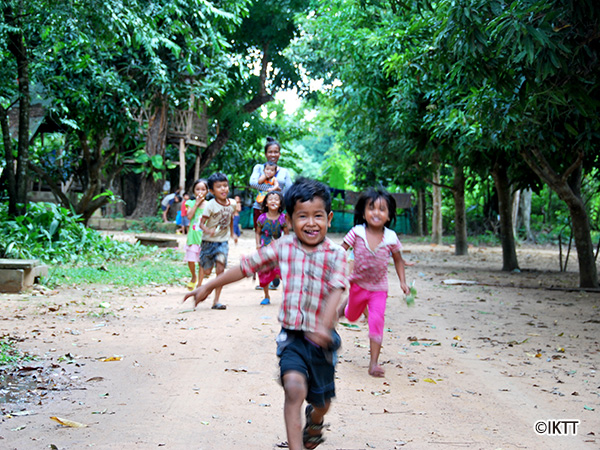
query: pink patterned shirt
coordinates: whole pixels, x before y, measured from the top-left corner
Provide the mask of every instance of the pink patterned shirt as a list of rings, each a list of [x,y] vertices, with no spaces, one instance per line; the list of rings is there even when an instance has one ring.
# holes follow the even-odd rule
[[[281,272],[283,289],[282,303],[278,318],[283,327],[287,329],[314,332],[317,328],[323,309],[333,290],[346,288],[347,280],[345,272],[346,266],[346,253],[342,248],[327,238],[320,244],[314,248],[305,248],[294,234],[286,235],[266,246],[261,248],[255,253],[249,256],[243,256],[240,265],[243,275],[248,276],[257,271],[264,271],[279,266]]]
[[[353,273],[349,277],[350,282],[354,283],[364,289],[371,291],[388,291],[388,264],[392,253],[401,252],[402,246],[395,232],[387,228],[384,228],[384,237],[375,250],[371,250],[368,245],[366,235],[366,226],[362,224],[354,227],[348,232],[343,241],[349,246],[354,248],[354,259],[355,261]]]

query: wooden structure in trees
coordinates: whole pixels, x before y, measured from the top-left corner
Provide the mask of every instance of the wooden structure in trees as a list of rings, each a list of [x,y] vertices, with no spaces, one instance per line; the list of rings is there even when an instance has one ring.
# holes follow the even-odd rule
[[[183,138],[185,145],[191,145],[204,148],[207,147],[207,120],[206,109],[204,106],[200,115],[194,110],[190,109],[186,110],[171,110],[169,116],[167,134],[167,142],[178,145]],[[138,125],[139,132],[143,135],[143,131],[150,118],[151,112],[151,108],[142,108],[132,114]]]
[[[208,124],[206,110],[206,106],[202,105],[199,113],[195,110],[190,108],[186,110],[175,109],[170,110],[167,129],[167,135],[166,139],[168,143],[179,145],[179,157],[180,179],[179,185],[185,188],[185,179],[186,175],[185,164],[185,154],[188,144],[200,148],[206,148],[208,137]],[[143,135],[144,125],[148,123],[150,118],[151,112],[150,108],[142,108],[133,116],[138,123],[139,132]],[[199,177],[199,157],[196,157],[196,163],[195,178]],[[192,96],[190,102],[191,106],[195,103]]]

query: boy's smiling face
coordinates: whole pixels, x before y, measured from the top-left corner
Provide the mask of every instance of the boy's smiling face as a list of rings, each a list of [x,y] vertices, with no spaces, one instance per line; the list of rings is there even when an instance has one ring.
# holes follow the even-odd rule
[[[229,188],[228,181],[216,181],[213,185],[211,192],[215,197],[218,203],[226,205],[227,203],[227,199],[229,192]]]
[[[311,200],[306,202],[297,201],[291,218],[288,216],[288,220],[297,237],[305,246],[314,247],[321,243],[325,238],[333,216],[333,212],[326,213],[325,202],[320,197],[316,197]]]

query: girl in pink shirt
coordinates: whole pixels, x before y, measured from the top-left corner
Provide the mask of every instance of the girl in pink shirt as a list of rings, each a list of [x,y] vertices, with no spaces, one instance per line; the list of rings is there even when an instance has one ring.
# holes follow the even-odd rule
[[[384,190],[370,188],[360,196],[355,208],[354,226],[345,237],[342,245],[346,250],[352,246],[354,253],[354,268],[349,278],[350,282],[349,299],[339,309],[339,315],[344,316],[351,321],[357,321],[368,306],[368,318],[370,345],[370,354],[369,375],[376,377],[384,377],[384,370],[378,363],[383,335],[385,310],[388,291],[387,268],[390,256],[392,257],[402,290],[406,295],[410,292],[405,276],[405,266],[409,265],[402,259],[400,242],[395,232],[386,227],[396,218],[396,204],[394,198]]]

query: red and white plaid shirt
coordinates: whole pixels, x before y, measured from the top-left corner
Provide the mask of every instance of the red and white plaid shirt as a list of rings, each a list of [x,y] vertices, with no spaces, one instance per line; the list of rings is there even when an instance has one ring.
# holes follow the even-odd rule
[[[288,234],[260,249],[255,253],[249,256],[243,256],[240,265],[243,275],[248,276],[257,271],[264,271],[279,266],[281,272],[283,289],[282,303],[278,318],[283,327],[287,329],[314,332],[317,328],[323,310],[331,292],[336,289],[346,289],[347,285],[346,270],[346,252],[339,246],[327,238],[315,248],[305,248],[294,234]]]

